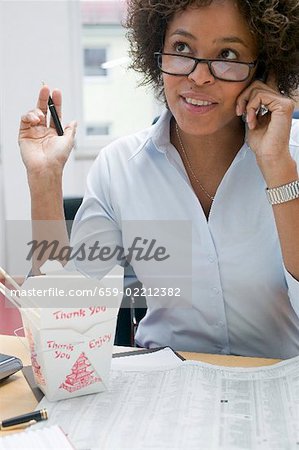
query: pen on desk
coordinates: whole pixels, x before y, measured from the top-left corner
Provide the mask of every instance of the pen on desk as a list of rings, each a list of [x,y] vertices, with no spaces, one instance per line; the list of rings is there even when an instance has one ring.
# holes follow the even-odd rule
[[[48,418],[48,414],[46,409],[42,409],[42,410],[32,412],[4,420],[0,422],[0,430],[2,431],[6,430],[10,430],[22,428],[25,428],[34,424],[40,421],[49,419]]]
[[[59,118],[53,101],[51,96],[49,96],[48,103],[48,105],[51,115],[56,131],[59,136],[61,136],[64,134],[62,126]]]

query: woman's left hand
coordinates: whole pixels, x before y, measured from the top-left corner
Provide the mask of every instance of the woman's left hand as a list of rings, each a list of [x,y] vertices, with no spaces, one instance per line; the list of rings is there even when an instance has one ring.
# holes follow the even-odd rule
[[[281,94],[276,87],[274,81],[270,78],[266,83],[257,80],[250,84],[240,95],[237,100],[237,114],[241,115],[246,112],[247,117],[246,119],[248,127],[247,141],[256,156],[258,164],[262,166],[271,162],[275,163],[290,158],[289,149],[289,142],[292,120],[292,116],[295,104],[292,99]],[[262,104],[268,109],[268,113],[262,116],[258,112]]]

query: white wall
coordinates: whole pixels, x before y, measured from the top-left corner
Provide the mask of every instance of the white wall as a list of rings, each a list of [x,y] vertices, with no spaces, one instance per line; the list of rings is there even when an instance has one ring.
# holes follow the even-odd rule
[[[30,218],[30,203],[25,171],[19,153],[17,142],[17,135],[20,115],[35,106],[38,91],[43,80],[53,88],[58,87],[63,90],[64,104],[63,109],[64,113],[63,120],[64,124],[73,119],[80,119],[78,111],[78,102],[75,102],[74,97],[81,94],[81,89],[78,90],[79,69],[74,67],[74,54],[79,34],[75,31],[78,1],[0,1],[1,85],[2,90],[1,99],[1,143],[2,175],[0,185],[0,198],[2,185],[4,200],[2,207],[5,211],[6,221],[1,223],[1,229],[5,230],[7,240],[10,227],[9,220],[24,220]],[[71,158],[66,168],[64,180],[64,195],[72,195],[78,193],[74,168],[74,159]],[[12,242],[7,242],[6,247],[6,257],[5,264],[8,270],[15,272],[15,263],[11,248]],[[3,244],[0,239],[0,253]],[[0,202],[0,221],[1,219],[1,200]]]
[[[63,123],[67,124],[70,120],[76,119],[79,125],[77,133],[79,145],[84,142],[83,135],[83,107],[82,70],[80,4],[78,0],[18,0],[0,0],[0,97],[1,101],[0,116],[0,146],[1,150],[0,175],[0,264],[13,274],[24,274],[27,270],[20,256],[18,237],[26,231],[29,241],[31,236],[30,213],[30,201],[25,170],[20,157],[17,138],[20,116],[35,106],[38,92],[43,80],[52,88],[59,87],[63,93]],[[84,192],[86,175],[93,160],[81,160],[88,155],[84,148],[83,151],[75,153],[82,159],[75,160],[72,155],[65,169],[63,190],[65,196],[81,196]],[[141,108],[145,117],[145,122],[148,126],[155,114],[149,102],[146,108]],[[99,118],[103,101],[102,96],[98,102]]]
[[[3,194],[3,190],[2,179],[3,181],[2,165],[0,161],[0,266],[4,265],[5,257],[5,248],[4,227],[4,213]]]
[[[1,106],[0,111],[0,266],[5,266],[5,224],[4,201],[4,191],[3,170],[2,156],[3,150],[3,143],[2,124],[3,112]],[[0,38],[0,105],[2,105],[2,98],[3,94],[2,83],[2,63],[1,65],[3,50],[3,43]],[[0,6],[0,27],[2,22],[1,17],[1,3]]]

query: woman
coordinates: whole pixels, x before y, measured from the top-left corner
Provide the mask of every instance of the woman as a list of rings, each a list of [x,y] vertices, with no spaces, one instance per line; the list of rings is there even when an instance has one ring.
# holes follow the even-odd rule
[[[130,0],[128,22],[134,67],[144,73],[146,82],[154,84],[168,107],[155,125],[137,134],[120,139],[102,151],[90,171],[84,202],[77,215],[72,241],[77,250],[83,242],[87,247],[107,245],[112,249],[122,246],[146,292],[148,311],[138,328],[136,342],[145,347],[169,345],[178,350],[287,358],[299,353],[299,185],[298,178],[299,148],[290,137],[294,104],[290,97],[299,83],[298,49],[299,45],[299,6],[295,0],[281,1],[172,1]],[[62,169],[72,146],[74,124],[69,125],[64,137],[56,137],[53,129],[44,128],[48,88],[42,88],[37,109],[22,117],[20,140],[22,155],[27,169],[32,199],[33,219],[63,220],[61,184]],[[90,257],[74,263],[91,276],[100,276],[117,262],[116,252],[110,251],[113,257],[105,261]],[[150,240],[164,244],[151,265],[136,247],[137,242],[145,247]],[[52,98],[60,110],[61,96],[55,91]],[[169,289],[178,288],[179,300]],[[156,296],[150,288],[157,288]]]

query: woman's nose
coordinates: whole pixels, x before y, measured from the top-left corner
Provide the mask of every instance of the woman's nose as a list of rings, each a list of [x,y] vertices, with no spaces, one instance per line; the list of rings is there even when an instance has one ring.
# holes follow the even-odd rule
[[[214,82],[215,78],[211,72],[207,63],[197,63],[196,67],[195,68],[188,77],[190,80],[199,85],[205,84],[209,83],[209,84]]]

